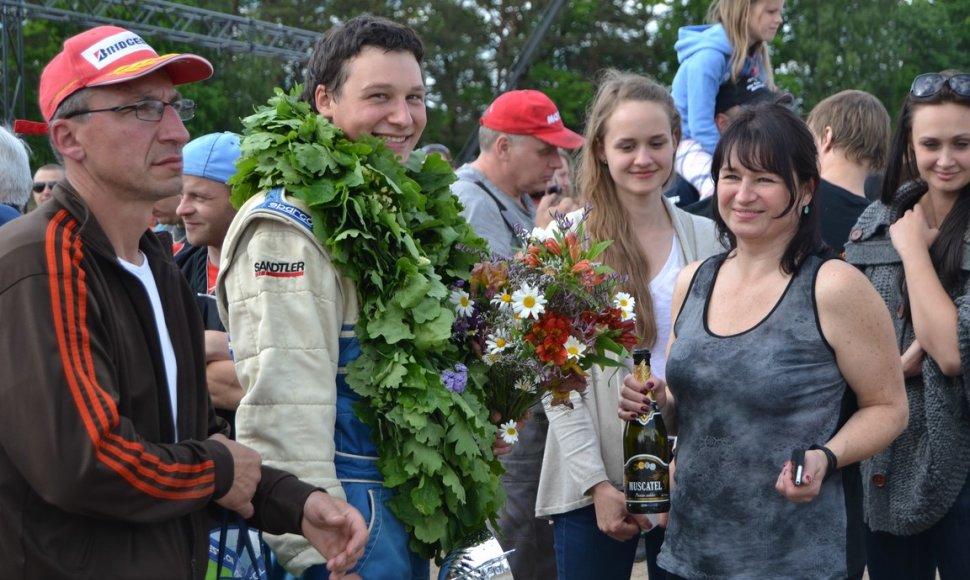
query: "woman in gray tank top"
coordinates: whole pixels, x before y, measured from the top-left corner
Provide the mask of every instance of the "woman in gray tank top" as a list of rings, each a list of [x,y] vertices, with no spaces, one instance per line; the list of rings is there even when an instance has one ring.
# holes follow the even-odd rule
[[[672,578],[718,578],[837,579],[861,577],[865,565],[858,462],[886,447],[905,427],[907,416],[900,360],[896,354],[891,319],[874,289],[859,271],[830,255],[820,237],[813,196],[819,179],[815,143],[806,125],[786,107],[770,104],[743,110],[723,135],[715,153],[717,204],[715,221],[729,252],[686,267],[678,277],[672,305],[676,315],[667,368],[668,388],[659,378],[642,385],[629,376],[622,392],[620,417],[630,420],[645,402],[645,390],[655,394],[669,428],[679,436],[669,525],[659,561]],[[805,451],[799,486],[790,459],[794,450]]]

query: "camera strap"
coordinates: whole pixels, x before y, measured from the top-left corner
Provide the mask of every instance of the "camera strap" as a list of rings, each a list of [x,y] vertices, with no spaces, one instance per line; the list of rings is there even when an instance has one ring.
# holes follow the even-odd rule
[[[518,235],[515,229],[506,216],[507,208],[487,186],[480,180],[476,180],[475,183],[494,201],[498,208],[500,215],[508,230],[512,233],[513,237],[518,238]]]

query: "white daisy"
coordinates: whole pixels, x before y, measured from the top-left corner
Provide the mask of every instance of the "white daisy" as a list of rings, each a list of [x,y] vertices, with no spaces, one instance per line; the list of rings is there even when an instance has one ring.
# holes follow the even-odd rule
[[[498,432],[502,439],[509,444],[515,444],[518,440],[518,431],[515,421],[511,420],[500,425]]]
[[[553,236],[544,228],[539,227],[535,227],[532,231],[530,235],[531,239],[536,243],[540,244]]]
[[[474,305],[472,302],[468,293],[462,290],[453,290],[451,297],[451,302],[455,305],[455,309],[457,314],[464,317],[471,316],[474,311]]]
[[[507,292],[503,292],[495,294],[491,300],[491,304],[504,311],[512,308],[512,296]]]
[[[568,359],[577,361],[582,359],[587,348],[585,344],[581,342],[573,336],[569,336],[564,344]]]
[[[614,306],[622,310],[624,314],[628,313],[632,313],[635,306],[635,299],[630,294],[623,292],[617,292],[613,299]]]
[[[486,339],[486,345],[488,353],[493,355],[500,353],[510,346],[506,333],[500,331],[493,334],[489,334]]]
[[[546,298],[540,293],[538,288],[534,288],[527,284],[524,284],[512,294],[512,304],[515,313],[523,318],[533,318],[537,319],[545,310]]]
[[[515,382],[514,387],[518,390],[529,392],[534,391],[534,385],[523,379],[521,379]]]

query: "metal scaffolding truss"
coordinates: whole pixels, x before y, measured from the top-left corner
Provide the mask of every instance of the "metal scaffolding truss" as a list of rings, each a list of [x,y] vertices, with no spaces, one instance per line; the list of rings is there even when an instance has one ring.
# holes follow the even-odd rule
[[[299,64],[307,59],[320,33],[160,0],[46,0],[35,2],[0,0],[0,22],[2,26],[3,76],[3,104],[4,120],[9,122],[14,116],[24,114],[22,23],[27,18],[73,23],[90,27],[108,24],[120,26],[144,35],[192,45],[277,58]]]

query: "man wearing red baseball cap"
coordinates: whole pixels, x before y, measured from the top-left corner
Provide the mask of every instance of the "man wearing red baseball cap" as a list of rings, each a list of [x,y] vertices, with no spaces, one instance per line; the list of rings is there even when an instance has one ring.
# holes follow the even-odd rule
[[[572,204],[556,207],[560,200],[556,195],[545,196],[536,209],[527,194],[542,191],[562,164],[558,149],[575,149],[583,145],[583,137],[565,127],[554,103],[544,93],[534,90],[516,90],[501,94],[485,111],[480,120],[479,137],[480,154],[476,160],[457,169],[458,180],[451,188],[465,206],[463,213],[479,235],[488,241],[493,255],[510,256],[520,245],[515,229],[531,230],[536,224],[543,227],[551,221],[551,211],[569,212]]]
[[[459,168],[452,189],[464,206],[462,213],[480,236],[487,240],[494,256],[511,256],[522,244],[517,232],[548,226],[554,212],[566,213],[575,208],[571,199],[552,194],[543,195],[536,209],[528,194],[543,191],[557,170],[564,166],[559,151],[579,148],[583,143],[583,137],[565,127],[557,107],[548,96],[537,90],[516,90],[501,94],[485,111],[480,120],[479,137],[480,153],[476,160]],[[547,521],[537,519],[534,514],[538,483],[548,423],[540,403],[533,408],[531,416],[520,431],[520,439],[511,452],[501,458],[506,471],[501,480],[508,499],[499,514],[500,542],[504,550],[515,550],[508,557],[515,578],[556,578],[552,530]]]
[[[179,95],[174,86],[209,78],[213,67],[202,57],[183,54],[158,55],[139,35],[108,25],[73,36],[41,73],[40,104],[54,152],[64,161],[65,178],[55,186],[51,201],[0,230],[0,343],[0,439],[0,558],[5,576],[28,579],[93,578],[204,578],[208,560],[209,507],[238,512],[266,531],[304,533],[326,555],[337,578],[359,558],[368,532],[358,511],[287,473],[261,466],[260,454],[225,437],[226,426],[215,418],[206,387],[203,330],[192,294],[168,252],[147,228],[155,201],[181,192],[183,147],[189,139],[183,122],[193,117],[195,104]]]

